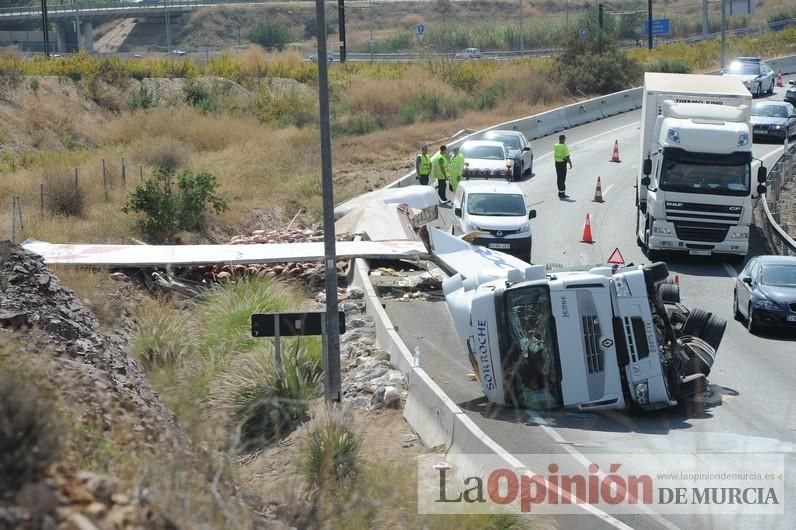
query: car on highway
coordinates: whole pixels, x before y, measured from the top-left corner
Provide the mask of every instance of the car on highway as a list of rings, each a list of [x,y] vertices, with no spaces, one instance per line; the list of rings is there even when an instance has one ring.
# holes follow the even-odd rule
[[[497,141],[501,142],[508,151],[508,156],[513,160],[513,176],[515,180],[521,179],[525,174],[532,175],[533,161],[533,152],[530,144],[524,134],[518,131],[510,130],[493,130],[485,133],[482,138],[484,140]]]
[[[460,182],[456,190],[453,201],[455,219],[452,233],[456,235],[471,234],[475,237],[468,238],[472,244],[479,245],[509,254],[530,263],[532,247],[532,238],[530,220],[536,217],[536,211],[528,208],[523,192],[517,185],[509,182],[476,180]]]
[[[796,135],[796,108],[790,103],[782,101],[768,101],[757,103],[753,107],[751,120],[753,127],[753,140],[764,139],[772,139],[781,142]]]
[[[794,104],[796,104],[796,80],[791,80],[787,89],[784,97],[784,101]]]
[[[334,54],[330,52],[327,52],[327,62],[330,63],[334,62],[335,58]],[[313,62],[317,62],[318,57],[317,53],[308,56],[308,60]]]
[[[464,179],[479,178],[501,178],[510,179],[513,173],[513,163],[503,143],[497,141],[477,140],[470,140],[463,143],[460,151],[465,159],[465,167],[462,175]]]
[[[480,49],[476,48],[467,48],[455,54],[455,59],[481,59],[482,55]]]
[[[739,57],[729,65],[727,69],[722,71],[722,75],[737,78],[741,80],[746,88],[757,98],[765,93],[773,94],[775,83],[775,73],[769,66],[758,57]]]
[[[766,328],[787,328],[796,329],[796,257],[790,256],[763,255],[751,259],[736,278],[734,290],[733,303],[734,314],[737,320],[745,321],[749,332],[755,334]]]

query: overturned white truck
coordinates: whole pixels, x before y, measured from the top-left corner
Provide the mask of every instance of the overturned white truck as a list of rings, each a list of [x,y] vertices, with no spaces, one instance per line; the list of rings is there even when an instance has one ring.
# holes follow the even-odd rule
[[[617,268],[599,267],[573,272],[552,272],[489,249],[473,246],[438,229],[430,229],[433,253],[454,275],[443,282],[443,293],[459,336],[488,399],[493,403],[522,408],[574,408],[582,410],[636,408],[651,410],[677,405],[678,401],[700,391],[705,386],[726,326],[725,320],[699,309],[688,309],[680,303],[679,287],[671,282],[665,263]]]

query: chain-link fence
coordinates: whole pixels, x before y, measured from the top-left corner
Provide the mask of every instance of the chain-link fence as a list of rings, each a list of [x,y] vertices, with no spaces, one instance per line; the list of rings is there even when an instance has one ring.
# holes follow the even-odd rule
[[[768,174],[766,195],[763,205],[770,229],[766,231],[768,236],[770,246],[779,254],[786,255],[796,255],[796,242],[793,237],[796,232],[796,144],[786,148],[783,155],[770,170]]]

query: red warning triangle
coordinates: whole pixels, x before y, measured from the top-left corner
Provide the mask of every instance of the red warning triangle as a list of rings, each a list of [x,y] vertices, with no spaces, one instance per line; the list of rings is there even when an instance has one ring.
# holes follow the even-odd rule
[[[625,262],[618,248],[616,248],[613,252],[609,258],[607,262],[610,263],[614,264],[623,265]]]

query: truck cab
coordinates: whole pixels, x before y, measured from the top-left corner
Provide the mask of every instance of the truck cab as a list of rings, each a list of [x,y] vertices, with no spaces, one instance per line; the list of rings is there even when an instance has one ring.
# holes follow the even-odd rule
[[[749,229],[752,219],[751,196],[755,186],[751,172],[752,155],[751,96],[739,80],[714,76],[646,73],[642,114],[642,139],[639,161],[641,172],[637,185],[637,236],[639,244],[649,253],[660,250],[683,251],[699,255],[709,255],[715,253],[745,256],[748,250]],[[758,182],[765,182],[765,169],[761,168],[757,178]]]

